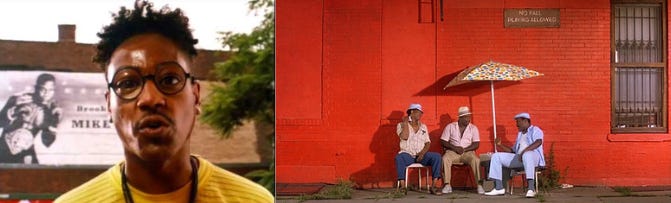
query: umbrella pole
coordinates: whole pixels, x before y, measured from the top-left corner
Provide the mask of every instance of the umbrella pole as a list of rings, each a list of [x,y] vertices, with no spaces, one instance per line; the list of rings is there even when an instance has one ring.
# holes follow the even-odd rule
[[[496,143],[497,134],[496,123],[496,118],[495,111],[496,113],[495,106],[494,89],[494,81],[490,79],[490,83],[492,103],[493,126],[494,136],[494,148],[495,152],[497,152]]]

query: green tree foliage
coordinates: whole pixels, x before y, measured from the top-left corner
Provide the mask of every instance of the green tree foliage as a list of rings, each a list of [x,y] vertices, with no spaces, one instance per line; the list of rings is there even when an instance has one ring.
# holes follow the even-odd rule
[[[228,59],[224,62],[215,64],[215,73],[218,79],[222,81],[227,85],[214,87],[209,99],[204,103],[202,120],[215,128],[225,137],[229,137],[234,130],[246,120],[250,119],[255,121],[274,125],[274,99],[275,95],[274,80],[275,54],[274,49],[275,45],[274,32],[274,13],[272,0],[251,0],[249,4],[252,11],[265,10],[264,18],[261,24],[250,33],[243,33],[221,32],[224,49],[230,50]]]
[[[275,45],[274,4],[273,0],[249,0],[249,10],[255,12],[263,10],[264,18],[261,24],[253,29],[251,33],[220,32],[224,49],[229,49],[229,56],[225,62],[215,64],[215,71],[216,77],[227,85],[214,87],[208,100],[204,102],[202,120],[217,130],[223,137],[228,138],[236,128],[242,125],[244,120],[253,120],[258,125],[270,125],[272,130],[266,135],[274,148],[274,105],[275,89],[274,85],[275,51]],[[275,174],[274,165],[274,155],[268,170],[257,170],[249,173],[245,176],[256,181],[274,193]]]
[[[274,163],[271,163],[271,164],[268,170],[255,170],[245,174],[245,177],[250,178],[248,179],[256,180],[257,183],[263,186],[273,193],[274,195],[275,175],[275,170]]]

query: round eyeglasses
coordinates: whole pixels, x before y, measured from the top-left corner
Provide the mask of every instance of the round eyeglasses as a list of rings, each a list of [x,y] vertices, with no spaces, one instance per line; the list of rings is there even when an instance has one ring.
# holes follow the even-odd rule
[[[157,65],[155,74],[143,76],[137,67],[124,67],[116,71],[111,81],[108,85],[117,96],[123,99],[130,100],[136,99],[141,93],[146,82],[146,80],[151,79],[160,92],[166,95],[172,95],[181,91],[185,86],[187,79],[191,78],[193,81],[193,78],[190,74],[185,72],[183,68],[178,64],[174,62],[168,62]]]

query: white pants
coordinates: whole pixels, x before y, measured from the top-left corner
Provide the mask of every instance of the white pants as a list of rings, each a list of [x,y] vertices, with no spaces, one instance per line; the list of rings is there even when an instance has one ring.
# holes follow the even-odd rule
[[[503,167],[512,168],[517,168],[524,167],[526,175],[526,179],[534,179],[535,167],[538,166],[540,157],[535,151],[530,151],[523,154],[521,163],[519,158],[515,158],[517,155],[513,153],[501,152],[494,153],[491,158],[488,176],[492,179],[502,180],[503,173]]]

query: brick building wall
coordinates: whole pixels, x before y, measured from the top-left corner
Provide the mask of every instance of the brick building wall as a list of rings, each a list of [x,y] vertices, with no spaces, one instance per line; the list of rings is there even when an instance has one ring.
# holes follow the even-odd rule
[[[95,46],[91,44],[74,43],[74,39],[63,38],[62,41],[56,42],[15,41],[11,40],[0,40],[0,69],[5,69],[17,67],[24,69],[33,70],[67,71],[68,72],[102,72],[102,70],[98,65],[91,62],[95,51]],[[196,78],[210,80],[215,79],[211,71],[215,61],[224,61],[227,57],[225,52],[218,52],[207,50],[200,50],[194,61],[196,69],[192,70]]]
[[[76,28],[72,25],[60,25],[59,30],[59,42],[44,42],[0,40],[0,70],[39,70],[73,72],[103,72],[97,64],[92,63],[91,59],[95,52],[95,45],[75,43],[74,34]],[[198,121],[192,133],[191,143],[192,153],[200,155],[208,160],[234,172],[241,174],[257,169],[266,169],[273,156],[272,147],[266,135],[271,129],[260,129],[252,122],[247,122],[236,130],[230,138],[224,140],[209,126]],[[105,170],[110,166],[38,166],[5,164],[0,166],[0,193],[61,193],[69,190],[96,176]],[[206,100],[213,86],[222,84],[214,80],[214,76],[211,72],[215,62],[224,62],[227,58],[227,53],[219,51],[199,50],[194,62],[195,68],[192,72],[196,78],[201,80],[201,99]]]
[[[581,185],[671,185],[671,134],[610,134],[611,75],[610,58],[611,1],[545,0],[538,1],[488,0],[478,1],[444,0],[444,21],[440,20],[439,0],[423,2],[396,0],[372,1],[340,0],[339,1],[277,2],[277,113],[277,183],[335,182],[339,179],[350,179],[365,187],[389,187],[396,180],[393,158],[399,149],[395,128],[409,103],[420,102],[426,110],[422,120],[428,125],[432,141],[431,151],[440,152],[439,137],[445,125],[456,120],[456,109],[464,104],[473,108],[473,123],[480,128],[481,144],[476,153],[493,152],[492,110],[489,82],[473,83],[443,90],[448,81],[464,68],[492,60],[524,66],[545,74],[541,77],[515,82],[495,82],[497,126],[497,134],[509,145],[513,144],[517,131],[512,116],[525,110],[532,114],[533,122],[545,131],[545,155],[554,146],[557,168],[563,176],[560,182]],[[559,8],[561,24],[559,28],[503,28],[503,8]]]

